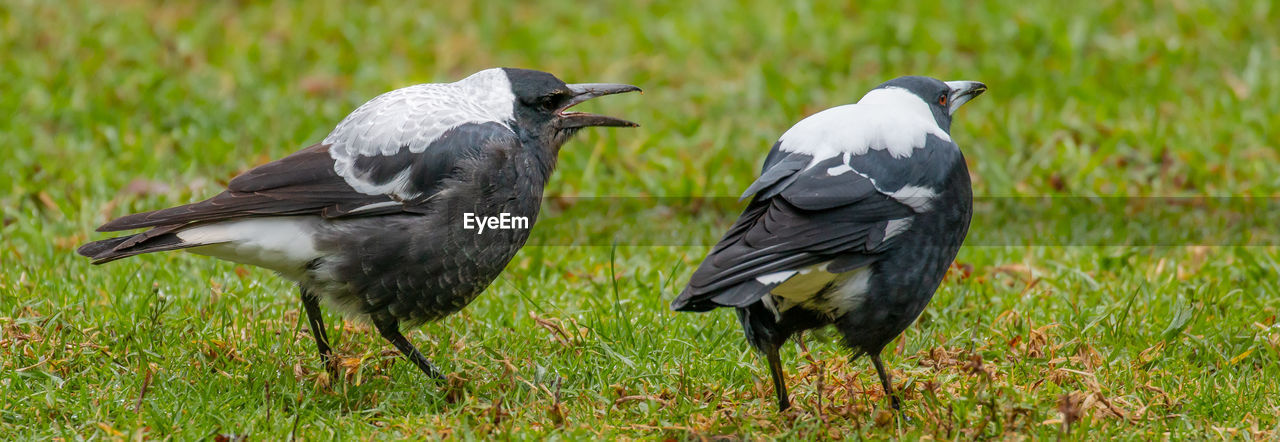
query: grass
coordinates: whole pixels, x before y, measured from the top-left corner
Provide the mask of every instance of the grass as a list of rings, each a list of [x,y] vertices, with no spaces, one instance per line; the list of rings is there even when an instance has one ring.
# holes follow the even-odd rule
[[[444,1],[437,6],[379,3],[360,8],[344,3],[48,2],[17,0],[0,4],[1,142],[7,155],[0,169],[0,235],[0,434],[22,439],[71,438],[414,438],[791,437],[938,438],[1042,437],[1151,439],[1280,437],[1279,249],[1274,241],[1196,242],[1156,245],[1035,246],[1035,240],[969,246],[921,319],[891,346],[886,359],[907,399],[900,417],[889,414],[868,361],[849,362],[828,336],[806,336],[809,354],[789,344],[783,354],[797,411],[776,414],[764,364],[746,348],[732,313],[674,314],[665,308],[708,248],[702,239],[656,246],[590,241],[587,245],[527,247],[488,291],[462,313],[409,334],[425,353],[457,377],[446,390],[434,387],[364,325],[328,317],[346,379],[323,376],[293,288],[264,271],[185,254],[156,254],[94,268],[72,251],[109,217],[212,196],[235,173],[315,142],[356,105],[386,90],[420,82],[449,81],[489,66],[523,66],[550,71],[569,81],[617,81],[642,85],[646,95],[610,97],[590,108],[639,121],[639,130],[590,130],[565,147],[549,196],[735,196],[751,182],[770,143],[793,122],[820,109],[850,102],[881,81],[904,74],[985,81],[991,90],[960,111],[952,132],[970,162],[977,196],[1277,196],[1280,185],[1275,127],[1280,127],[1279,11],[1268,1],[1085,2],[1068,7],[1056,2],[1003,1],[977,8],[956,2],[871,1],[848,7],[832,2],[523,2],[496,6]],[[711,239],[731,222],[732,213],[651,210],[619,219],[641,225],[660,218]],[[1002,220],[978,213],[973,234],[1002,230]],[[550,211],[534,230],[554,225],[566,212]]]

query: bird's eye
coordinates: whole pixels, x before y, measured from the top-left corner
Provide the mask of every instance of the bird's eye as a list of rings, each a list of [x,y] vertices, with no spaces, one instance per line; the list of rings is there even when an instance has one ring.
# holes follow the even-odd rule
[[[948,98],[946,94],[942,95],[938,98],[938,103],[942,106],[946,106]]]
[[[560,103],[561,99],[560,95],[556,93],[539,96],[536,100],[536,104],[540,107],[546,108],[550,109],[556,106]]]

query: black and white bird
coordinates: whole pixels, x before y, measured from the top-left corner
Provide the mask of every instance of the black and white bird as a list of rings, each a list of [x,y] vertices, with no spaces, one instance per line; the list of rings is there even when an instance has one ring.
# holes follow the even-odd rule
[[[371,322],[379,332],[429,377],[440,379],[443,374],[401,334],[400,327],[436,320],[463,309],[497,277],[527,239],[561,146],[577,131],[590,126],[637,126],[629,120],[566,110],[595,97],[641,90],[625,84],[566,84],[549,73],[524,69],[496,68],[483,70],[454,83],[416,85],[388,92],[365,103],[341,121],[322,142],[234,177],[224,192],[201,202],[118,218],[98,227],[99,232],[151,228],[141,233],[84,244],[77,252],[99,264],[139,254],[180,249],[268,269],[296,282],[322,361],[332,370],[331,352],[319,306],[320,300]],[[479,230],[475,220],[499,216],[526,221],[521,228]]]
[[[949,133],[954,111],[987,89],[982,83],[967,81],[944,82],[926,77],[910,76],[893,79],[871,90],[855,104],[834,107],[805,118],[784,133],[769,152],[758,179],[745,190],[742,199],[754,196],[741,216],[695,271],[688,285],[672,304],[673,310],[699,312],[721,307],[735,307],[748,342],[767,357],[780,410],[790,407],[778,349],[792,334],[833,324],[856,357],[869,354],[895,410],[900,406],[879,355],[883,347],[914,321],[932,297],[966,236],[971,216],[972,190],[965,160]]]

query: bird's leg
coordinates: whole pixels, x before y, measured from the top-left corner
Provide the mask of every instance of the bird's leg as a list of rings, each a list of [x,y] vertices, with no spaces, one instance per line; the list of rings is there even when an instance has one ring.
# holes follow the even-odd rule
[[[878,352],[871,354],[870,357],[881,381],[886,395],[890,398],[892,408],[896,411],[900,411],[900,402],[893,389],[890,375],[884,366]]]
[[[310,328],[323,364],[330,375],[331,379],[336,379],[336,368],[332,358],[332,353],[322,315],[320,310],[318,297],[306,289],[300,287],[300,296],[303,306],[308,318],[309,329]]]
[[[373,323],[383,338],[389,341],[404,355],[429,377],[435,380],[445,380],[439,369],[420,353],[399,331],[399,321],[389,315],[372,315]]]
[[[790,405],[782,367],[781,364],[778,346],[770,346],[765,349],[765,354],[768,361],[778,401],[779,411],[784,411],[788,409]]]

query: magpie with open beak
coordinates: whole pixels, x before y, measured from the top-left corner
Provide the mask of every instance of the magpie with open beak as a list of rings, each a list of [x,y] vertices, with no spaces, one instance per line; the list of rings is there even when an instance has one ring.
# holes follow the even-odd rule
[[[149,228],[144,232],[84,244],[77,252],[100,264],[139,254],[178,249],[269,269],[297,283],[313,336],[326,367],[332,370],[331,351],[320,310],[320,301],[366,319],[427,376],[440,380],[443,374],[402,335],[401,327],[436,320],[463,309],[497,277],[527,239],[561,146],[577,131],[594,126],[635,127],[636,123],[607,116],[567,111],[576,104],[601,96],[641,90],[624,84],[566,84],[548,72],[498,67],[478,72],[455,83],[414,85],[383,94],[354,110],[320,143],[234,177],[224,192],[201,202],[117,218],[97,228],[104,232]],[[524,219],[503,228],[482,229],[485,219]]]
[[[881,358],[880,351],[916,319],[935,292],[966,236],[972,212],[972,190],[965,160],[949,132],[954,111],[987,89],[982,83],[966,81],[943,82],[932,78],[911,76],[891,80],[870,91],[856,103],[828,109],[803,119],[783,134],[766,157],[760,176],[742,195],[752,199],[742,215],[699,266],[685,289],[672,303],[673,310],[701,312],[721,307],[734,307],[749,344],[767,357],[780,410],[790,407],[778,349],[791,336],[805,330],[834,325],[856,357],[868,354],[895,409],[900,406]]]

